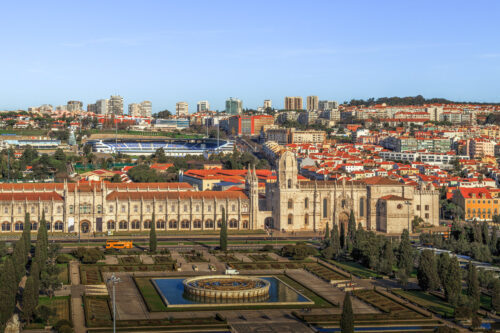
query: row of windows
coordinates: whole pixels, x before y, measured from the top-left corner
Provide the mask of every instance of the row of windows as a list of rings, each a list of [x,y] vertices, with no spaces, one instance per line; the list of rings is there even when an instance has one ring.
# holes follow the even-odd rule
[[[12,225],[11,223],[7,222],[3,222],[1,225],[1,230],[4,231],[22,231],[24,228],[24,223],[22,222],[17,222]],[[63,223],[61,222],[58,222],[54,223],[54,230],[57,231],[63,231],[64,227]],[[38,230],[38,224],[38,222],[31,223],[31,230],[35,231]],[[52,225],[50,224],[52,223],[47,223],[47,230],[51,230]]]
[[[476,213],[476,209],[474,208],[468,208],[467,211],[468,214],[474,214]],[[487,212],[489,214],[491,214],[491,210],[489,207],[488,209],[484,208],[482,210],[483,215],[484,214]],[[494,211],[494,215],[497,215],[497,210],[495,207]],[[481,213],[481,209],[478,208],[477,210],[478,214]]]
[[[359,202],[359,215],[360,217],[364,217],[365,211],[365,199],[360,197]],[[323,202],[323,218],[327,218],[328,216],[328,199],[324,197]],[[307,209],[309,208],[309,199],[305,197],[304,204],[304,208]],[[292,199],[289,199],[288,204],[288,209],[293,209],[294,204]],[[344,198],[341,202],[341,208],[345,208],[347,204],[345,199]]]
[[[29,209],[30,213],[33,214],[36,212],[38,206],[32,205]],[[22,214],[23,212],[23,206],[17,206],[17,214]],[[4,209],[3,207],[4,214],[9,214],[9,207],[11,206],[4,206]],[[61,206],[57,206],[56,209],[57,210],[57,214],[61,214],[62,208]],[[49,206],[46,206],[43,208],[46,214],[49,210]],[[15,209],[16,208],[13,208],[12,213],[14,213]]]
[[[237,220],[233,219],[228,222],[228,228],[234,229],[238,228],[239,224]],[[180,225],[181,229],[191,229],[191,222],[188,220],[183,220]],[[175,219],[168,222],[168,229],[178,229],[178,223]],[[192,223],[192,227],[196,229],[201,229],[203,224],[201,220],[194,220]],[[140,229],[141,225],[140,221],[133,221],[129,224],[131,229]],[[156,229],[165,229],[166,225],[167,225],[165,221],[160,220],[156,222]],[[128,229],[129,225],[128,221],[122,221],[118,223],[118,229]],[[207,220],[203,223],[206,229],[210,228],[214,228],[214,220]],[[107,221],[107,228],[111,230],[115,228],[116,225],[114,221]],[[142,228],[147,229],[151,228],[151,221],[145,221]],[[248,227],[248,221],[242,221],[242,228],[247,229]],[[222,224],[221,220],[217,220],[217,227],[221,228]]]
[[[92,209],[90,204],[81,204],[79,207],[79,214],[92,214]],[[127,213],[127,205],[121,205],[121,213]],[[132,208],[134,213],[139,213],[139,205],[134,205]],[[97,214],[102,214],[102,206],[97,204]],[[238,206],[234,204],[230,206],[232,212],[236,212]],[[151,205],[146,205],[145,208],[146,213],[151,213]],[[69,209],[69,214],[74,214],[74,206],[70,204]],[[158,212],[162,214],[164,206],[159,204],[158,208]],[[189,209],[189,205],[183,205],[183,211],[188,213]],[[110,204],[109,209],[109,213],[114,213],[114,206]],[[173,204],[171,207],[171,211],[175,213],[177,205]],[[200,212],[200,205],[195,205],[195,212]],[[207,205],[207,211],[211,213],[212,205]],[[243,204],[243,210],[244,212],[248,211],[248,206]],[[57,207],[57,213],[60,214],[61,207]],[[220,208],[221,212],[224,207],[221,204]]]
[[[491,202],[491,200],[482,200],[483,205],[484,204],[486,203],[490,204]],[[494,205],[495,204],[498,204],[498,200],[493,200]],[[481,200],[477,200],[477,203],[480,204],[481,202]],[[476,203],[476,200],[472,200],[472,203]]]
[[[419,205],[417,205],[416,208],[417,211],[420,211],[421,210],[421,206]],[[426,211],[429,211],[429,205],[425,205],[424,208]]]

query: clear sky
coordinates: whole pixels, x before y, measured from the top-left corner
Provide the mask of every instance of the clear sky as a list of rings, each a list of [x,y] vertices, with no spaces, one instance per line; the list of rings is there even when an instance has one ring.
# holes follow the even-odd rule
[[[208,100],[214,109],[223,109],[225,98],[236,97],[243,100],[243,107],[257,108],[266,99],[272,99],[275,107],[282,108],[284,96],[318,95],[322,99],[332,99],[341,102],[355,98],[422,95],[426,97],[444,97],[449,99],[500,102],[500,1],[467,0],[397,1],[272,1],[218,1],[214,0],[192,1],[94,1],[1,1],[0,8],[0,109],[16,109],[48,103],[54,105],[65,104],[67,100],[81,100],[86,104],[113,94],[121,94],[127,103],[152,100],[154,112],[164,109],[175,110],[176,101],[188,101],[191,113],[199,100]]]

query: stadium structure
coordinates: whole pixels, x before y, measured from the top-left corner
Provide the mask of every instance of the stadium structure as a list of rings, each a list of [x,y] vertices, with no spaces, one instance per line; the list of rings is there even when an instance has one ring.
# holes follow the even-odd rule
[[[97,140],[90,140],[86,142],[91,145],[94,152],[109,153],[120,153],[130,155],[150,155],[155,153],[158,149],[163,148],[167,156],[175,156],[180,157],[188,155],[209,155],[215,153],[231,153],[234,148],[234,142],[229,140],[221,140],[204,138],[200,139],[172,139],[167,138],[163,139],[119,139]]]

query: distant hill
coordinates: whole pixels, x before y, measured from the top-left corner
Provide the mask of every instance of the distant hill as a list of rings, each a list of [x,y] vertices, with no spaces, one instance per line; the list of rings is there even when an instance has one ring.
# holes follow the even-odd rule
[[[500,103],[469,102],[465,102],[451,101],[447,99],[441,98],[435,98],[427,99],[420,95],[416,96],[400,97],[382,97],[375,100],[374,98],[370,98],[366,100],[360,99],[353,99],[347,103],[350,106],[361,106],[359,105],[371,106],[384,103],[389,106],[396,106],[413,105],[418,106],[420,105],[437,103],[444,104],[467,104],[490,105],[500,105]]]

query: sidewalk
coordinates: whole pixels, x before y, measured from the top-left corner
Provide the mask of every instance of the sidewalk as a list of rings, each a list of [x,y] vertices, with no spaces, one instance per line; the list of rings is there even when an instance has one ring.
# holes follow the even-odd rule
[[[80,285],[79,262],[75,261],[71,261],[70,264],[71,293],[71,308],[72,320],[74,328],[75,333],[86,333],[85,320],[85,316],[83,306],[83,300],[82,298],[84,286]]]

